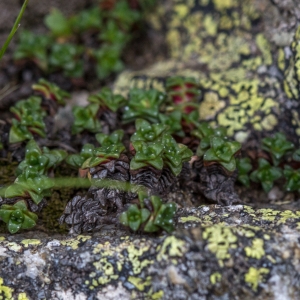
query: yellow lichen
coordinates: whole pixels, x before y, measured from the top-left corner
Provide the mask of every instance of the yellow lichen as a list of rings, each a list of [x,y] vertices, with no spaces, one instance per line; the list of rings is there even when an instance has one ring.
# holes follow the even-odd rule
[[[248,271],[245,275],[245,282],[249,284],[253,290],[253,291],[257,291],[258,286],[263,280],[265,275],[269,274],[269,269],[265,268],[261,268],[257,269],[253,267],[250,267]]]
[[[218,282],[220,282],[222,278],[222,275],[218,272],[216,272],[210,275],[210,282],[214,285]]]
[[[26,247],[28,247],[30,245],[37,245],[41,244],[41,241],[37,239],[25,239],[21,241],[21,245],[22,244]]]
[[[202,221],[199,217],[193,216],[189,216],[187,217],[182,217],[179,219],[179,223],[194,222],[201,223]]]
[[[203,232],[203,239],[208,241],[207,248],[213,253],[214,253],[219,261],[219,265],[222,266],[224,265],[223,260],[231,258],[230,257],[229,250],[237,248],[237,239],[236,235],[232,232],[231,228],[223,226],[218,224],[211,227],[206,228]]]
[[[144,291],[146,287],[150,286],[151,284],[151,277],[147,277],[145,281],[142,279],[138,277],[129,276],[128,278],[128,282],[132,283],[139,291]]]
[[[264,242],[262,239],[256,238],[252,241],[252,246],[250,247],[245,247],[245,252],[248,257],[256,258],[257,259],[261,259],[265,254],[264,247],[263,249],[264,243]]]
[[[2,297],[4,296],[3,300],[9,300],[13,299],[12,295],[13,291],[13,289],[7,286],[3,285],[3,278],[0,277],[0,294],[4,295]]]
[[[177,238],[173,236],[169,236],[164,240],[163,244],[158,246],[157,248],[158,252],[157,257],[157,261],[167,260],[174,257],[182,257],[187,250],[187,248],[184,241]],[[175,264],[177,263],[175,259],[170,260]]]

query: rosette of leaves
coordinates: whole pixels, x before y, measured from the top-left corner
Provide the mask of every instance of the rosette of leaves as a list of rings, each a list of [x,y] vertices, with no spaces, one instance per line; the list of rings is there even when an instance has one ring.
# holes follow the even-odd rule
[[[197,128],[192,131],[191,134],[192,135],[198,138],[200,141],[199,145],[196,152],[197,156],[202,157],[206,151],[210,148],[210,138],[213,136],[220,137],[224,139],[227,139],[227,129],[224,127],[219,127],[213,128],[206,122],[202,122],[197,124]]]
[[[229,141],[221,137],[216,136],[212,136],[210,139],[210,148],[205,152],[203,156],[204,166],[207,166],[213,163],[221,164],[227,171],[231,172],[235,171],[236,167],[236,163],[235,156],[240,151],[241,145],[240,143],[233,141]]]
[[[103,146],[109,146],[122,143],[122,140],[124,135],[124,131],[122,130],[117,130],[115,131],[109,135],[108,135],[101,133],[96,134],[96,138],[100,145]]]
[[[47,174],[48,169],[56,167],[59,164],[66,158],[67,154],[64,150],[54,149],[55,150],[50,150],[46,147],[43,148],[43,152],[34,140],[30,140],[27,144],[25,150],[25,159],[21,162],[16,170],[16,174],[19,175],[24,172],[25,169],[28,168],[34,169],[37,174]]]
[[[141,18],[141,14],[136,10],[133,10],[130,6],[127,0],[121,0],[120,1],[116,1],[114,4],[113,9],[109,10],[108,14],[111,19],[115,21],[119,25],[120,29],[126,32],[128,32],[131,27],[135,23]]]
[[[236,160],[237,167],[238,171],[238,175],[237,180],[247,187],[251,186],[250,185],[250,182],[249,173],[252,169],[252,166],[250,158],[246,157],[247,158],[241,158]]]
[[[37,35],[29,31],[23,30],[20,34],[16,49],[13,55],[15,60],[25,59],[29,59],[34,61],[39,67],[41,69],[45,71],[48,69],[48,57],[47,50],[49,46],[54,42],[49,36],[45,35]]]
[[[161,200],[158,196],[150,196],[149,198],[142,193],[139,193],[139,205],[136,204],[130,205],[128,209],[120,215],[119,219],[121,224],[128,227],[134,231],[141,231],[149,233],[159,232],[163,230],[169,233],[174,230],[174,223],[173,219],[176,211],[176,203],[171,203],[163,204]]]
[[[130,163],[130,169],[133,170],[142,169],[140,168],[152,166],[154,168],[158,170],[162,170],[164,163],[163,164],[162,154],[164,150],[164,146],[162,145],[161,141],[159,141],[151,143],[146,143],[142,141],[136,141],[131,143],[135,151],[135,154]]]
[[[74,121],[72,125],[72,134],[76,134],[81,132],[84,130],[94,133],[101,131],[101,125],[98,119],[99,104],[92,103],[85,107],[78,106],[74,106],[72,110],[74,117]]]
[[[100,9],[97,5],[96,7],[92,7],[88,9],[86,9],[78,13],[78,14],[71,18],[72,28],[77,32],[82,33],[89,30],[100,30],[103,23],[103,15]]]
[[[273,137],[269,137],[262,139],[262,149],[270,153],[274,165],[277,166],[279,165],[280,161],[285,154],[289,151],[293,150],[295,145],[291,142],[287,141],[286,137],[284,134],[280,133],[276,133]]]
[[[32,96],[26,100],[19,101],[15,106],[10,109],[13,114],[15,115],[16,119],[12,119],[12,125],[9,134],[9,143],[14,143],[23,141],[29,139],[33,139],[33,134],[37,134],[42,137],[46,136],[45,129],[46,131],[46,126],[43,119],[47,115],[41,108],[41,98]]]
[[[124,106],[127,102],[127,101],[123,96],[119,95],[114,95],[112,91],[112,90],[107,87],[103,87],[100,92],[94,95],[89,96],[88,100],[90,103],[94,103],[98,104],[100,108],[106,109],[107,108],[113,112],[117,112],[117,110]]]
[[[286,182],[284,187],[286,191],[291,192],[298,191],[299,193],[300,189],[300,169],[296,169],[296,170],[291,167],[285,164],[283,172]]]
[[[143,119],[137,119],[135,123],[136,132],[130,138],[131,142],[140,141],[142,141],[146,143],[149,142],[153,142],[157,140],[163,136],[167,129],[167,126],[161,123],[151,124],[147,121]]]
[[[197,109],[198,107],[197,101],[200,94],[199,87],[194,78],[174,76],[175,77],[169,77],[166,82],[166,88],[168,96],[171,101],[175,106],[179,106],[182,112],[189,114],[191,112]]]
[[[134,121],[137,118],[141,118],[153,123],[158,122],[159,112],[160,106],[164,103],[165,99],[165,94],[154,89],[145,91],[141,89],[131,89],[129,96],[129,102],[125,107],[123,117],[123,121],[126,123]]]
[[[109,20],[102,29],[100,35],[99,33],[99,38],[105,43],[110,45],[114,45],[122,50],[126,44],[129,40],[130,39],[130,35],[121,30],[120,30],[119,26],[116,21],[112,20]]]
[[[45,17],[44,22],[50,31],[52,36],[56,38],[65,38],[69,37],[72,33],[72,27],[71,20],[64,16],[62,12],[56,8],[53,8],[47,16]]]
[[[103,79],[107,77],[113,73],[116,73],[121,71],[124,69],[124,65],[121,59],[122,50],[118,45],[112,44],[113,45],[107,44],[103,44],[100,48],[91,52],[92,55],[95,59],[97,63],[96,64],[96,72],[97,76],[99,79]]]
[[[95,167],[101,164],[108,162],[108,161],[118,159],[123,151],[125,150],[125,146],[121,143],[115,143],[117,144],[113,144],[106,146],[104,146],[97,148],[94,149],[94,153],[92,157],[88,158],[82,165],[82,169]]]
[[[185,135],[184,131],[182,129],[182,123],[181,125],[182,117],[182,112],[178,110],[174,110],[174,111],[168,114],[164,114],[160,113],[159,116],[159,121],[167,126],[168,126],[167,131],[170,134],[175,135],[180,137],[184,137]]]
[[[36,83],[37,84],[32,85],[32,89],[42,94],[45,99],[47,99],[52,100],[56,102],[60,105],[65,105],[66,103],[66,99],[70,98],[70,94],[55,84],[48,81],[42,78]]]
[[[162,142],[164,149],[164,150],[162,154],[162,158],[165,166],[169,168],[175,176],[178,176],[182,169],[182,167],[183,163],[190,160],[193,154],[193,152],[186,146],[182,144],[177,143],[174,138],[170,135],[167,134],[163,136]]]
[[[78,154],[74,154],[70,155],[66,158],[66,162],[70,165],[78,169],[82,167],[83,162],[94,155],[94,150],[95,148],[93,144],[85,144],[82,148],[80,153]]]
[[[5,193],[5,198],[9,198],[20,197],[24,199],[28,198],[32,199],[34,203],[38,205],[46,196],[50,196],[50,190],[53,186],[53,183],[47,176],[38,174],[36,168],[26,168],[22,174],[17,177],[14,183],[6,188]]]
[[[282,175],[282,171],[280,168],[272,166],[270,164],[268,161],[262,158],[259,158],[258,163],[258,169],[254,171],[250,174],[250,178],[252,181],[261,183],[262,187],[267,194],[272,188],[275,180],[279,179]]]
[[[13,205],[9,205],[5,204],[1,206],[0,211],[0,216],[3,221],[7,224],[7,228],[10,233],[13,234],[17,232],[21,229],[29,229],[35,226],[36,224],[37,219],[37,215],[29,211],[27,207],[26,202],[23,200],[17,202]]]
[[[63,44],[53,44],[50,50],[49,63],[49,67],[53,70],[63,70],[63,75],[73,78],[82,78],[84,71],[84,66],[83,61],[81,58],[84,50],[83,47],[74,44],[68,43]]]

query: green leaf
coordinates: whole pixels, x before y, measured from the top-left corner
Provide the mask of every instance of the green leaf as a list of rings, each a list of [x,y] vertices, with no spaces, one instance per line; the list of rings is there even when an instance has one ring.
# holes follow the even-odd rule
[[[141,223],[145,222],[148,218],[149,218],[150,214],[149,210],[145,208],[144,208],[142,209],[141,210]]]
[[[231,172],[233,172],[236,168],[236,161],[234,157],[232,157],[232,159],[228,162],[219,162],[224,168]]]
[[[104,162],[107,162],[109,159],[105,157],[91,157],[84,161],[84,162],[81,167],[83,169],[95,167],[99,165]]]
[[[35,220],[26,215],[24,215],[24,220],[21,226],[22,229],[29,229],[35,226],[36,224]],[[37,216],[36,217],[37,219]]]
[[[0,212],[0,216],[2,220],[6,223],[8,223],[12,212],[14,210],[3,209],[3,206],[1,206]]]
[[[24,200],[20,200],[22,201],[19,201],[14,204],[14,208],[15,208],[19,209],[23,211],[23,210],[25,211],[27,210],[27,206],[25,201]]]
[[[14,222],[10,219],[8,223],[8,226],[7,227],[10,233],[13,234],[15,233],[20,229],[22,224]]]
[[[26,193],[23,187],[15,183],[6,188],[5,193],[5,197],[7,198],[11,198],[19,196],[25,196],[26,194]]]
[[[63,36],[67,36],[71,34],[71,29],[70,24],[67,19],[62,13],[62,12],[55,8],[53,9],[52,9],[51,13],[46,16],[45,19],[45,24],[50,30],[54,36],[58,37]]]
[[[160,230],[159,226],[155,225],[154,224],[152,219],[151,219],[145,224],[144,229],[144,231],[146,232],[153,233],[151,232],[156,232]]]
[[[120,215],[119,219],[121,224],[125,226],[128,226],[129,225],[128,220],[128,216],[127,212],[122,212]]]

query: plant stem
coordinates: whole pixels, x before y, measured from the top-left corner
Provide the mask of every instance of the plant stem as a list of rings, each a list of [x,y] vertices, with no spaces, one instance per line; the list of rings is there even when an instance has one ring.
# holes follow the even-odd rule
[[[10,33],[3,46],[0,50],[0,61],[3,56],[7,48],[10,43],[10,42],[20,25],[20,21],[27,5],[29,0],[25,0],[20,11],[12,29]]]
[[[106,179],[96,180],[84,178],[61,177],[63,178],[48,179],[53,184],[53,188],[88,188],[92,186],[103,188],[116,189],[128,192],[132,192],[137,193],[140,191],[144,191],[145,187],[127,182],[122,182],[122,181]],[[5,191],[7,187],[0,187],[0,197],[5,197]]]

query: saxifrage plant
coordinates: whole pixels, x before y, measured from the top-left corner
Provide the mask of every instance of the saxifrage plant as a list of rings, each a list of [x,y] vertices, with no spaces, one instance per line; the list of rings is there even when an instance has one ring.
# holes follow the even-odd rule
[[[128,209],[120,215],[119,219],[121,224],[128,227],[134,231],[141,231],[145,232],[152,233],[164,230],[169,233],[174,230],[174,221],[173,219],[176,212],[176,203],[171,203],[163,204],[161,200],[158,196],[152,196],[148,197],[143,193],[139,193],[139,205],[135,204],[130,205]]]
[[[280,161],[287,152],[293,150],[295,146],[293,146],[295,145],[287,140],[285,135],[279,132],[272,137],[268,137],[263,139],[262,142],[262,149],[270,153],[274,165],[277,166],[279,165]]]
[[[166,98],[165,94],[156,90],[150,90],[146,91],[141,89],[131,89],[129,96],[129,101],[127,105],[124,109],[123,120],[125,122],[131,122],[138,118],[141,118],[153,123],[158,122],[159,112],[160,107],[164,102]]]
[[[208,165],[212,164],[217,163],[221,165],[230,172],[233,172],[236,168],[236,161],[235,157],[239,152],[241,147],[240,143],[233,141],[229,141],[225,139],[218,136],[211,136],[210,139],[210,148],[204,153],[203,157],[204,165]]]
[[[32,89],[37,92],[41,94],[42,94],[45,99],[52,100],[63,106],[66,104],[66,99],[70,98],[70,93],[67,92],[55,84],[48,81],[42,78],[36,83],[37,84],[32,85]]]
[[[57,149],[51,150],[46,147],[44,147],[42,151],[34,140],[30,140],[27,144],[25,150],[25,159],[21,162],[16,170],[16,174],[19,175],[24,172],[28,167],[37,174],[42,174],[46,175],[49,169],[56,167],[59,164],[66,158],[67,154],[65,150]]]
[[[250,185],[250,182],[249,173],[252,169],[252,166],[251,161],[249,157],[244,157],[246,158],[241,158],[236,160],[236,163],[238,171],[238,176],[237,180],[247,187],[251,186]]]
[[[98,119],[99,104],[93,103],[85,107],[77,106],[73,106],[72,110],[74,117],[74,121],[72,125],[72,134],[76,134],[81,132],[84,130],[86,130],[93,133],[96,133],[101,131],[101,125]]]
[[[289,192],[300,191],[300,169],[298,169],[296,170],[291,167],[285,164],[283,172],[286,182],[284,186],[285,190]]]
[[[19,101],[16,105],[11,108],[11,112],[15,115],[16,119],[12,119],[12,126],[9,133],[9,143],[14,143],[23,141],[29,139],[33,139],[33,134],[37,134],[42,137],[46,136],[45,130],[46,126],[43,119],[46,115],[45,111],[41,110],[41,98],[32,96],[26,100]]]
[[[127,101],[123,96],[119,95],[115,95],[112,91],[112,90],[107,87],[103,87],[99,93],[89,96],[88,99],[89,102],[98,104],[100,109],[108,109],[112,111],[113,112],[117,112],[117,110],[123,107],[124,107],[127,102]]]
[[[0,218],[7,224],[7,228],[10,233],[13,234],[17,232],[21,229],[29,229],[35,226],[36,224],[37,218],[38,218],[36,214],[29,211],[26,204],[24,200],[19,200],[21,201],[17,201],[14,205],[9,205],[5,204],[1,206],[0,211]]]
[[[274,181],[278,179],[282,176],[282,172],[281,168],[272,166],[268,161],[262,158],[261,157],[258,161],[258,169],[254,171],[250,174],[250,178],[252,181],[261,183],[262,187],[267,194],[272,188],[274,184]]]

